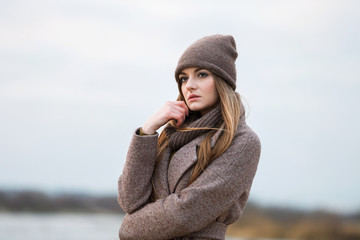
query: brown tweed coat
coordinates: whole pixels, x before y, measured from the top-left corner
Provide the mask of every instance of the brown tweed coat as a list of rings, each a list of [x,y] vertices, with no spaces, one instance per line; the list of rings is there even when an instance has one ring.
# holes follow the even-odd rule
[[[165,153],[163,160],[156,164],[156,150],[158,135],[149,135],[143,136],[139,135],[137,130],[134,134],[130,144],[124,169],[118,183],[118,203],[126,213],[120,229],[119,234],[121,240],[134,239],[138,240],[173,239],[224,239],[227,226],[237,220],[241,215],[246,203],[259,160],[261,147],[259,139],[255,133],[247,126],[243,115],[232,143],[228,150],[212,162],[205,170],[191,185],[187,187],[192,167],[197,160],[196,149],[205,136],[203,135],[186,144],[175,153],[170,161],[170,149]],[[152,203],[148,202],[152,189],[152,176],[160,199]],[[212,142],[213,146],[221,131],[213,136]]]

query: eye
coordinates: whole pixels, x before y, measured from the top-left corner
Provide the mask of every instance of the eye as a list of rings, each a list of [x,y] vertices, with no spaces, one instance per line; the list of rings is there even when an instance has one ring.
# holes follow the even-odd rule
[[[203,78],[208,76],[208,74],[204,72],[200,72],[198,75],[198,77]]]
[[[183,83],[187,81],[188,79],[188,77],[182,76],[180,76],[179,79],[180,83]]]

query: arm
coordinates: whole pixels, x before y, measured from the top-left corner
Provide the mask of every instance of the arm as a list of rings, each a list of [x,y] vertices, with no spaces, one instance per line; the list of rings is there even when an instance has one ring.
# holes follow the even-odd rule
[[[198,178],[188,187],[184,189],[178,194],[172,194],[164,199],[160,199],[153,203],[150,203],[132,214],[127,214],[124,219],[119,234],[121,239],[168,239],[186,235],[199,230],[205,227],[212,222],[231,206],[245,193],[249,191],[257,166],[260,154],[260,144],[259,140],[255,134],[249,134],[246,138],[241,140],[241,143],[234,139],[235,144],[232,144],[228,150],[218,158],[214,160]]]
[[[185,120],[185,116],[188,115],[188,109],[183,101],[168,101],[164,106],[147,121],[145,123],[142,129],[144,134],[150,134],[140,136],[138,128],[133,136],[131,141],[122,175],[119,177],[118,184],[118,202],[122,209],[127,213],[131,213],[143,205],[146,204],[151,194],[152,188],[152,184],[151,180],[155,165],[157,156],[157,145],[158,135],[156,131],[170,120],[174,118],[179,126]]]
[[[119,177],[118,186],[118,202],[122,209],[127,213],[131,213],[147,202],[150,196],[152,188],[151,179],[153,171],[155,166],[157,150],[157,144],[158,134],[152,135],[147,135],[143,136],[139,135],[139,129],[137,129],[132,138],[128,152],[122,175]]]

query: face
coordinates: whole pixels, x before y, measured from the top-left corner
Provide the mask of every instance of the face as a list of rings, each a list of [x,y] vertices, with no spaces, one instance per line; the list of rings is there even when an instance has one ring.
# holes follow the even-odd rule
[[[219,96],[217,90],[215,86],[215,82],[214,75],[209,71],[205,69],[197,68],[193,67],[183,69],[179,75],[179,79],[181,86],[181,90],[184,97],[187,105],[191,111],[200,111],[202,116],[215,107],[219,100]]]

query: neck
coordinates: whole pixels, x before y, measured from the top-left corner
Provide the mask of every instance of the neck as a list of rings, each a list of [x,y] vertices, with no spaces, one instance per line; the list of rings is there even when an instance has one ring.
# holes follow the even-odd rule
[[[217,104],[215,104],[215,105],[207,109],[200,111],[199,111],[201,116],[203,116],[207,114],[209,112],[215,108],[216,108]]]

